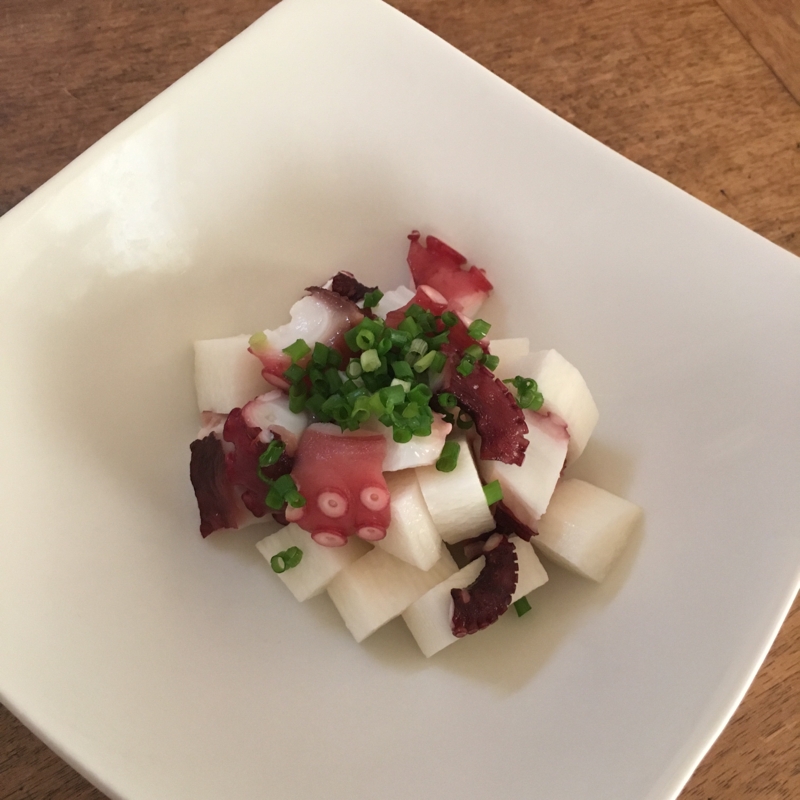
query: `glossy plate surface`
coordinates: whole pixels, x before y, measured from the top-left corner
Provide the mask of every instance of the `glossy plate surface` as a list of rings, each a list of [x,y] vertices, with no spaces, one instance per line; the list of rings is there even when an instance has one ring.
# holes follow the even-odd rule
[[[287,0],[98,143],[0,221],[0,406],[6,426],[0,457],[0,687],[3,701],[110,796],[126,800],[419,799],[669,800],[675,796],[744,693],[794,597],[800,572],[798,466],[800,447],[800,261],[587,137],[378,0]],[[264,530],[200,539],[188,476],[188,444],[196,432],[191,341],[277,326],[303,288],[345,267],[388,289],[405,279],[405,236],[413,227],[438,235],[487,269],[498,290],[486,312],[498,335],[529,335],[536,347],[555,347],[583,371],[602,413],[596,435],[573,472],[644,506],[646,522],[608,581],[600,588],[552,568],[550,584],[532,595],[534,613],[511,617],[426,662],[399,621],[357,647],[325,597],[298,606],[252,546]]]

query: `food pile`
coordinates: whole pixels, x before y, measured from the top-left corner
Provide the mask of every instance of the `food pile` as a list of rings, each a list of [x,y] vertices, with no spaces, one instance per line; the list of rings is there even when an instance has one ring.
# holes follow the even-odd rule
[[[491,339],[491,325],[476,315],[493,288],[485,273],[439,239],[411,233],[408,260],[414,289],[402,286],[387,292],[361,284],[351,273],[339,272],[323,286],[313,286],[290,308],[291,321],[273,331],[195,342],[195,374],[202,429],[191,446],[190,475],[197,499],[202,536],[272,518],[284,526],[258,543],[259,550],[299,601],[327,591],[357,642],[401,614],[426,657],[496,621],[512,604],[520,616],[531,608],[526,596],[548,580],[532,544],[546,557],[593,580],[602,580],[624,544],[640,512],[638,507],[586,482],[561,477],[565,467],[581,455],[598,420],[598,411],[580,372],[553,349],[531,353],[527,339]]]

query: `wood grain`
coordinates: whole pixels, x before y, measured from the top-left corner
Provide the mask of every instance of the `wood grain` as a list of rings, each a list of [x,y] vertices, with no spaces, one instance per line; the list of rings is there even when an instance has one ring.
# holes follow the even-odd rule
[[[393,4],[549,108],[608,145],[793,252],[800,253],[800,107],[713,0],[462,0],[394,0]],[[0,12],[0,214],[8,209],[123,119],[271,7],[272,0],[201,0],[172,3],[142,0],[3,0]],[[738,712],[682,794],[680,800],[785,800],[800,797],[800,602],[796,604],[769,657]],[[0,800],[99,800],[103,798],[0,707]],[[728,8],[735,0],[718,0]]]
[[[793,0],[717,0],[722,9],[792,94],[800,103],[800,4]]]

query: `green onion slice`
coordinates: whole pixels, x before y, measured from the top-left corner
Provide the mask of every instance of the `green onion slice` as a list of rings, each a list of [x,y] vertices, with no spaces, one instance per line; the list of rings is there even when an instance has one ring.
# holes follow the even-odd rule
[[[503,499],[503,493],[498,479],[482,487],[486,498],[486,503],[490,506],[498,502]]]

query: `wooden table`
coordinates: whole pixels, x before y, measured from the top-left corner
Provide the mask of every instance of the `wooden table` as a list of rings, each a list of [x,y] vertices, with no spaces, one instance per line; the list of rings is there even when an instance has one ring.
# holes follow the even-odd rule
[[[608,145],[794,253],[800,254],[800,108],[786,87],[800,90],[800,12],[797,0],[697,0],[391,0],[393,4],[549,108]],[[191,3],[145,0],[1,0],[0,17],[0,214],[6,211],[118,123],[275,4],[272,0],[195,0]],[[682,794],[680,800],[789,800],[800,795],[800,602],[796,604],[771,653],[740,709]],[[0,800],[100,800],[104,798],[0,707]]]

